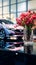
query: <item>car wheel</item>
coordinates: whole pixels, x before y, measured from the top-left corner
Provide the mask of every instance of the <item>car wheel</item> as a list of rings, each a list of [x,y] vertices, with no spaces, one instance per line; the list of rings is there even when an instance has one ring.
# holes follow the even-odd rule
[[[0,32],[0,43],[1,41],[0,47],[3,47],[1,48],[5,47],[5,43],[6,43],[4,39],[5,39],[5,34],[6,36],[4,29],[1,29]]]
[[[3,39],[4,39],[5,35],[5,33],[4,29],[1,29],[0,32],[0,38]]]

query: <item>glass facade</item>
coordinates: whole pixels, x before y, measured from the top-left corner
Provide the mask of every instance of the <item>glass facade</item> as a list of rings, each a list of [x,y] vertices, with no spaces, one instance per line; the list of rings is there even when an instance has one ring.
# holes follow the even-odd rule
[[[26,2],[22,3],[19,3],[18,6],[18,12],[21,11],[26,11]]]
[[[18,0],[18,2],[22,2],[27,0]]]
[[[0,9],[0,14],[2,14],[2,6]]]
[[[36,13],[36,0],[0,0],[0,18],[6,18],[4,17],[8,18],[8,17],[12,20],[14,18],[19,17],[19,16],[22,12],[26,12],[28,10],[34,10]]]
[[[0,0],[0,7],[2,7],[2,0]]]
[[[11,12],[16,12],[16,4],[12,5],[11,6]]]
[[[5,6],[4,8],[3,6],[3,14],[5,14],[9,13],[9,6]]]
[[[9,5],[9,0],[3,0],[3,6]]]
[[[11,4],[15,4],[16,2],[16,0],[11,0]]]

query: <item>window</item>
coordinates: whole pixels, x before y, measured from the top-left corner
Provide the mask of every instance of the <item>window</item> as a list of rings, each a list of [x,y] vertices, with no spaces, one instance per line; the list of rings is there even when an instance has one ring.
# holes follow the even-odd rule
[[[11,4],[12,4],[16,3],[16,0],[11,0]]]
[[[0,14],[2,14],[2,8],[0,8]]]
[[[9,0],[3,0],[3,6],[8,5],[9,5]]]
[[[21,2],[25,1],[27,0],[18,0],[16,1]]]
[[[15,14],[11,14],[11,21],[14,23],[16,23],[16,12]]]
[[[19,17],[22,12],[20,12],[19,14],[18,12],[18,17]]]
[[[2,5],[2,0],[0,0],[0,8]]]
[[[18,4],[18,11],[26,11],[26,2]]]
[[[2,15],[0,15],[0,20],[2,17]]]
[[[15,13],[11,13],[11,18],[16,18],[16,13],[14,14]]]
[[[18,12],[18,17],[19,17],[21,13],[26,13],[24,12]]]
[[[3,14],[3,18],[9,19],[7,18],[9,18],[9,14]]]
[[[3,14],[8,13],[9,13],[9,6],[5,6],[7,7],[3,7]]]
[[[11,12],[16,12],[16,5],[11,5]]]

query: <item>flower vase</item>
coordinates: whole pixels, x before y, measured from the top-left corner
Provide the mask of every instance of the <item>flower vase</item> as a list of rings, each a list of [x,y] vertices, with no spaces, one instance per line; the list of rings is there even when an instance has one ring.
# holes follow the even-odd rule
[[[31,30],[29,29],[26,30],[26,35],[27,41],[30,41]]]
[[[31,28],[27,28],[25,29],[24,38],[24,52],[26,53],[30,53],[28,54],[32,53],[33,49],[33,34]]]

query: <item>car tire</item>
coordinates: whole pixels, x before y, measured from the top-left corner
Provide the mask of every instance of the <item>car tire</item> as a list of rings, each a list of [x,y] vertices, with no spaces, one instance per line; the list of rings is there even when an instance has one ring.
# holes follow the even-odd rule
[[[5,32],[3,28],[0,30],[0,39],[2,44],[1,45],[3,49],[3,47],[5,47],[6,42],[5,42],[5,37],[6,37],[6,35]],[[2,42],[2,41],[4,41]],[[4,43],[3,42],[4,42]]]

